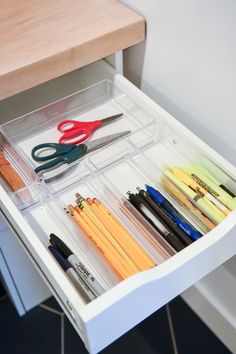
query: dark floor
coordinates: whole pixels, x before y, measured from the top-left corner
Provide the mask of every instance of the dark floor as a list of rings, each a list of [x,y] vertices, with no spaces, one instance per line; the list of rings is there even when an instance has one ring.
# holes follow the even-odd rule
[[[101,352],[103,354],[210,354],[231,354],[226,348],[205,325],[180,298],[176,298],[168,305],[164,307],[148,318],[136,327]],[[42,305],[32,310],[25,316],[19,317],[10,301],[4,292],[0,284],[0,332],[1,348],[0,352],[4,354],[88,354],[82,342],[54,299],[52,298]]]

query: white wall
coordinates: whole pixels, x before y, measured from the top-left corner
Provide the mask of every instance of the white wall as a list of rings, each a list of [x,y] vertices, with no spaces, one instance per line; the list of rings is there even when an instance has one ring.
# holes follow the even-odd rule
[[[146,43],[136,46],[125,51],[124,63],[125,67],[125,75],[134,82],[172,114],[220,153],[234,164],[236,164],[236,19],[236,0],[123,0],[122,2],[140,13],[145,17],[147,24],[147,36]]]

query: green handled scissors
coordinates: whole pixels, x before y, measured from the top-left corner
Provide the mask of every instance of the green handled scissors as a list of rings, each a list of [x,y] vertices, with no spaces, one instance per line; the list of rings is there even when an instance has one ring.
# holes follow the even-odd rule
[[[31,155],[34,160],[38,162],[42,162],[49,161],[39,166],[34,170],[37,174],[43,171],[51,169],[59,165],[64,164],[70,164],[77,160],[84,158],[87,154],[93,151],[101,148],[127,135],[131,133],[131,131],[124,131],[119,133],[111,135],[98,139],[92,141],[85,144],[74,145],[70,145],[54,143],[48,143],[40,144],[36,146],[32,149]],[[53,150],[48,155],[47,150]]]

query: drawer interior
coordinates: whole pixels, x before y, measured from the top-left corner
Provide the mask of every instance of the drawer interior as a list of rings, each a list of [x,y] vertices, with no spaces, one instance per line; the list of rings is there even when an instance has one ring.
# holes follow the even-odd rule
[[[74,204],[75,194],[79,193],[85,197],[95,197],[104,203],[138,243],[149,255],[156,265],[155,270],[157,278],[160,264],[167,263],[180,255],[152,229],[154,237],[148,239],[138,225],[134,223],[123,203],[129,192],[136,193],[136,187],[144,188],[145,183],[157,188],[194,227],[204,235],[202,239],[209,237],[208,231],[204,225],[198,221],[163,188],[161,181],[163,174],[163,165],[167,165],[171,168],[178,166],[182,167],[187,163],[201,164],[225,186],[236,194],[236,180],[231,168],[227,169],[228,165],[215,157],[197,140],[185,134],[162,115],[162,110],[147,109],[140,99],[136,99],[120,86],[118,81],[104,80],[79,92],[1,126],[0,135],[0,144],[7,158],[24,181],[25,187],[13,193],[5,182],[1,181],[13,202],[37,235],[41,244],[47,251],[50,233],[58,235],[81,260],[102,285],[106,292],[101,298],[112,290],[119,289],[120,279],[87,237],[78,228],[65,210],[68,204]],[[67,169],[62,168],[60,175],[56,176],[54,172],[37,176],[33,169],[39,165],[31,158],[31,150],[35,145],[50,142],[58,142],[60,134],[56,128],[58,123],[65,119],[88,121],[106,117],[120,112],[124,113],[122,117],[114,123],[97,130],[93,135],[93,139],[127,130],[132,131],[128,136],[112,144],[95,151],[79,162],[75,162]],[[182,251],[190,258],[192,245]],[[83,309],[92,308],[91,303],[84,302]],[[163,256],[158,250],[158,242],[165,251]],[[145,275],[150,271],[144,271],[142,280],[145,285]],[[121,282],[129,284],[130,278]],[[217,225],[212,234],[217,233]],[[58,273],[63,272],[58,265]],[[129,205],[130,210],[134,211],[133,206]],[[227,223],[228,216],[223,222]]]

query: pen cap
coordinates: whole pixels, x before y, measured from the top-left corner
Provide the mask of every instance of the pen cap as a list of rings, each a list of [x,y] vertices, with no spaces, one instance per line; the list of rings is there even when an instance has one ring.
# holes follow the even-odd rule
[[[56,260],[60,265],[65,272],[69,269],[71,268],[71,266],[69,262],[64,258],[54,246],[49,246],[48,248],[49,250]]]
[[[151,197],[154,197],[156,202],[160,204],[162,204],[165,200],[165,198],[154,188],[146,184],[145,185],[146,189],[148,193],[149,193]]]
[[[73,253],[59,237],[52,233],[50,235],[50,243],[59,250],[62,255],[66,258],[73,254]]]

